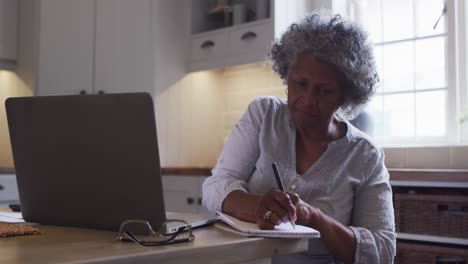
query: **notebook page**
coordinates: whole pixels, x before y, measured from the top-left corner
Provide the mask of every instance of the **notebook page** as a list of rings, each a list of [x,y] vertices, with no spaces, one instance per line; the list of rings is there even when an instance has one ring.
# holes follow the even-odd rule
[[[217,211],[218,218],[233,228],[249,236],[272,237],[292,237],[290,238],[298,237],[302,237],[319,238],[321,233],[314,229],[300,225],[296,225],[296,229],[293,229],[289,223],[283,223],[277,226],[276,226],[274,230],[261,230],[256,224],[242,221],[226,214]]]
[[[22,213],[20,212],[0,212],[0,222],[13,223],[21,223],[25,222],[22,217]]]

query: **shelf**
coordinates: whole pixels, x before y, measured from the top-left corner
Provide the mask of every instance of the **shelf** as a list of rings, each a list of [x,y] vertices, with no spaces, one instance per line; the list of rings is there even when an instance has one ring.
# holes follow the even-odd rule
[[[192,34],[192,38],[197,38],[217,33],[231,31],[254,26],[266,23],[272,23],[273,20],[269,17],[269,18],[262,19],[251,21],[246,22],[238,25],[232,25],[218,28],[214,29],[207,30],[200,32],[194,33]]]
[[[232,8],[233,7],[225,5],[227,6],[217,6],[208,10],[207,15],[217,15],[222,14],[226,12],[231,12]]]
[[[0,70],[16,71],[16,61],[12,60],[4,59],[0,59]]]
[[[419,241],[430,242],[439,243],[450,244],[468,246],[468,239],[460,238],[446,237],[427,235],[412,234],[404,233],[397,233],[397,239],[401,239]]]
[[[390,180],[390,185],[394,187],[432,187],[453,188],[468,188],[468,182],[459,182],[437,181],[420,181],[400,180]]]

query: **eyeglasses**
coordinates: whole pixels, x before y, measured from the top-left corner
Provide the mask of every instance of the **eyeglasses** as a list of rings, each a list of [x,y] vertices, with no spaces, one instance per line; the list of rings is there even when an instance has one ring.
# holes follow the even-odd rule
[[[121,223],[116,240],[127,242],[133,242],[143,246],[153,246],[173,244],[193,241],[195,237],[192,233],[191,227],[185,220],[167,220],[163,224],[158,232],[154,231],[154,230],[148,221],[139,219],[133,219],[131,220],[127,220]],[[133,230],[138,229],[138,234],[130,231],[131,228]]]

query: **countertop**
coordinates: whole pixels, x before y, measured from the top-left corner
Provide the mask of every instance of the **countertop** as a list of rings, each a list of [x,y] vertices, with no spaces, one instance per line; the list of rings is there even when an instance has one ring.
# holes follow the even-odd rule
[[[225,263],[270,263],[273,255],[286,254],[307,250],[308,239],[288,239],[254,238],[246,237],[211,226],[193,230],[195,238],[192,242],[152,247],[144,247],[131,243],[124,243],[115,240],[115,232],[79,228],[39,225],[34,225],[45,234],[38,235],[10,237],[0,239],[0,263],[25,264],[36,263],[95,263],[109,264],[120,263]],[[191,222],[201,219],[199,215],[176,213],[167,213],[168,218],[184,219]]]
[[[14,174],[15,172],[14,168],[6,167],[0,167],[0,174]]]
[[[390,178],[392,180],[407,180],[430,181],[437,181],[460,182],[468,182],[468,170],[437,169],[411,169],[389,168]],[[163,167],[161,169],[162,175],[189,175],[210,176],[212,168],[204,167]],[[0,174],[15,174],[14,168],[8,167],[0,167]]]
[[[165,167],[161,168],[162,175],[191,175],[210,176],[211,174],[211,168],[201,167]]]
[[[390,180],[398,180],[425,181],[432,181],[455,182],[468,182],[468,170],[442,169],[409,169],[389,168]]]
[[[211,175],[211,168],[203,167],[162,167],[161,170],[162,175],[194,175],[207,176]],[[0,167],[0,174],[15,174],[15,172],[14,168],[8,167]]]

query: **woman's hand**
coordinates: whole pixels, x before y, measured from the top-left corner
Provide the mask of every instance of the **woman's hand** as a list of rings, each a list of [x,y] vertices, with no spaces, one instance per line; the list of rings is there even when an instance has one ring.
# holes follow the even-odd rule
[[[291,198],[291,202],[294,204],[297,218],[296,223],[302,225],[311,227],[315,228],[314,221],[315,223],[314,219],[316,219],[318,214],[320,213],[319,209],[312,206],[308,204],[302,200],[300,198],[297,194],[288,192],[289,197]]]
[[[262,195],[259,201],[255,212],[256,218],[256,222],[260,229],[274,229],[275,226],[289,221],[289,220],[296,221],[296,207],[294,203],[293,204],[293,199],[299,200],[299,197],[295,194],[287,193],[283,192],[275,188]],[[291,195],[297,196],[297,197],[292,198]]]
[[[321,232],[321,241],[324,242],[331,252],[346,263],[353,263],[356,249],[356,239],[351,229],[345,226],[339,222],[323,213],[320,209],[313,206],[301,200],[297,194],[292,193],[288,193],[295,208],[297,219],[296,223],[316,229]]]

